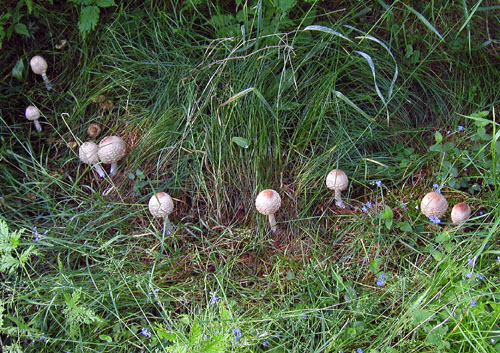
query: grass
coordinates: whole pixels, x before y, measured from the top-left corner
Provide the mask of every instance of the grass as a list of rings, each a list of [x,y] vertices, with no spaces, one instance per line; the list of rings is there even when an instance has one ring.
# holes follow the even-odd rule
[[[362,5],[349,2],[341,9],[318,3],[296,5],[286,11],[266,3],[256,6],[246,2],[235,9],[225,3],[207,7],[194,1],[178,5],[121,5],[107,15],[92,38],[84,41],[70,31],[68,48],[59,52],[51,45],[71,29],[73,9],[69,4],[54,14],[47,11],[40,14],[54,28],[41,40],[7,48],[5,58],[14,64],[20,55],[26,60],[35,53],[47,56],[54,92],[45,92],[43,83],[26,70],[23,82],[16,82],[5,67],[2,77],[0,173],[1,213],[10,230],[1,229],[0,342],[6,351],[43,351],[304,352],[498,352],[500,337],[498,203],[496,111],[499,99],[495,26],[499,22],[496,10],[438,1],[412,8],[399,2],[389,5],[379,0],[368,12]],[[99,122],[105,135],[119,134],[130,148],[116,175],[98,181],[90,168],[78,162],[77,151],[66,144],[85,141],[87,125]],[[432,224],[416,209],[421,198],[436,182],[451,205],[464,200],[475,210],[466,225]],[[147,202],[156,191],[166,191],[176,200],[171,220],[177,230],[162,242],[162,223],[148,215]],[[267,219],[254,210],[255,195],[264,188],[275,188],[284,200],[277,216],[280,232],[270,234]],[[323,182],[332,168],[342,168],[350,178],[347,210],[338,210]],[[41,136],[20,115],[27,101],[37,104],[44,116]],[[249,144],[247,149],[234,142],[236,136]],[[25,229],[19,239],[14,232]],[[373,205],[363,212],[366,201]],[[343,35],[329,34],[327,28]]]

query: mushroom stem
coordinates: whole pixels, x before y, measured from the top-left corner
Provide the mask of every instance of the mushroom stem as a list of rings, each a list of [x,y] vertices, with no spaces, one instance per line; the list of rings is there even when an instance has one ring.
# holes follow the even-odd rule
[[[110,175],[115,175],[118,168],[118,163],[116,162],[112,162],[114,163],[111,163],[110,171]]]
[[[105,173],[103,169],[100,164],[96,164],[92,166],[94,167],[94,168],[100,177],[103,178],[105,175]]]
[[[36,120],[33,120],[35,127],[36,131],[40,133],[42,130],[42,128],[40,122],[39,123],[38,119],[34,119]]]
[[[44,71],[41,75],[45,84],[47,90],[51,90],[52,88],[52,87],[48,78],[45,72]]]
[[[164,233],[166,232],[167,236],[168,235],[172,234],[175,230],[175,228],[170,222],[167,215],[164,219]]]
[[[275,232],[277,229],[277,223],[274,214],[270,214],[268,215],[269,223],[270,223],[272,232]]]
[[[339,208],[344,208],[346,207],[344,203],[341,198],[341,191],[337,189],[335,191],[335,202],[336,206],[341,207]]]

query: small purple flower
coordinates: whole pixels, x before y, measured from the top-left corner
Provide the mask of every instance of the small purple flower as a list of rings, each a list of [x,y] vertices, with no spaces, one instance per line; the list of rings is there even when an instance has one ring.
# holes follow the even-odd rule
[[[262,347],[266,348],[270,346],[270,345],[269,341],[265,341],[262,343]]]
[[[211,306],[215,305],[217,301],[221,299],[221,297],[219,297],[214,294],[213,294],[210,300],[209,305]]]
[[[151,333],[150,332],[147,328],[143,328],[142,330],[141,328],[141,335],[145,337],[149,337],[147,338],[151,337]]]
[[[469,266],[474,266],[476,259],[476,257],[471,254],[469,254],[468,265]]]
[[[372,206],[372,203],[370,202],[366,202],[365,206],[369,208],[373,207]]]
[[[497,261],[500,265],[500,256],[497,256]]]
[[[476,276],[476,280],[479,281],[483,280],[485,277],[482,273],[477,273]]]
[[[430,222],[434,224],[438,224],[441,223],[441,220],[437,217],[430,216],[429,219]]]
[[[363,349],[359,348],[356,350],[356,353],[364,353]]]
[[[469,272],[464,276],[468,279],[472,278],[472,277],[474,273],[473,272]]]
[[[433,188],[435,192],[440,193],[441,193],[441,187],[440,189],[439,184],[435,183],[434,185],[433,183]]]
[[[447,132],[448,136],[451,132],[449,129]]]
[[[376,283],[377,286],[381,287],[385,285],[385,274],[381,273]]]
[[[363,257],[362,260],[363,264],[364,264],[368,263],[369,259],[368,257]]]
[[[460,125],[458,125],[457,129],[458,131],[462,131],[466,128],[464,126]]]
[[[382,185],[382,181],[380,180],[375,181],[374,183],[377,187],[381,187]]]
[[[231,329],[232,333],[234,336],[233,340],[235,341],[239,340],[242,336],[242,333],[239,328],[234,328],[236,329]]]
[[[305,314],[302,314],[301,317],[304,321],[307,317]]]
[[[476,300],[472,300],[470,304],[471,308],[472,307],[476,306],[477,302]]]
[[[368,208],[366,206],[362,206],[361,210],[363,210],[361,211],[365,213],[368,212]]]
[[[419,210],[419,205],[416,205],[415,208],[417,210]]]
[[[154,288],[156,289],[152,289],[152,291],[147,294],[149,295],[153,295],[159,292],[161,290],[158,288]]]

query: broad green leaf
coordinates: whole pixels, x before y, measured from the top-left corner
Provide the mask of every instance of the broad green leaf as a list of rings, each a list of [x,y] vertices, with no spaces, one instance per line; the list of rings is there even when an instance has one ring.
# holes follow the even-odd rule
[[[452,238],[451,237],[450,233],[448,231],[444,231],[440,233],[435,239],[436,242],[443,242],[447,241]]]
[[[402,231],[407,232],[411,232],[413,231],[412,227],[409,222],[403,221],[405,222],[398,222],[396,226],[396,227]]]
[[[17,34],[21,34],[27,37],[31,37],[30,36],[29,32],[26,26],[22,23],[18,23],[14,25],[14,30]]]
[[[114,0],[96,0],[96,5],[100,7],[106,8],[107,7],[116,6]]]
[[[12,75],[21,82],[23,79],[24,62],[23,61],[21,57],[16,63],[12,70]]]
[[[232,137],[231,141],[241,147],[246,149],[247,148],[249,147],[249,143],[247,139],[240,137]]]
[[[102,334],[99,337],[100,339],[109,343],[112,343],[113,340],[111,339],[113,338],[108,335]]]
[[[443,137],[441,133],[438,131],[436,131],[435,134],[435,140],[437,144],[439,144],[443,141]]]
[[[89,32],[96,27],[99,19],[99,7],[95,6],[87,6],[82,8],[79,18],[78,27],[84,39]]]
[[[290,281],[294,279],[295,279],[295,273],[294,271],[290,271],[287,273],[286,280]]]

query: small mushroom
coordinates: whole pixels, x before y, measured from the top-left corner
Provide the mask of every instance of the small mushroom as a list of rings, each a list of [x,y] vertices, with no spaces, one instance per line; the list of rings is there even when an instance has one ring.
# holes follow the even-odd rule
[[[427,218],[432,217],[440,218],[444,215],[448,207],[448,203],[442,194],[437,192],[428,192],[424,197],[421,202],[420,208],[422,212]]]
[[[98,150],[99,148],[96,143],[92,142],[85,142],[80,146],[79,151],[79,157],[82,163],[91,165],[96,171],[100,177],[104,177],[105,173],[101,166],[98,164],[99,162]]]
[[[99,144],[98,155],[101,161],[107,164],[111,164],[110,175],[114,175],[118,167],[117,162],[123,158],[125,154],[126,150],[125,142],[121,138],[117,136],[108,136],[103,138]]]
[[[44,82],[47,90],[53,89],[52,88],[52,87],[46,73],[48,66],[46,60],[42,57],[38,55],[31,58],[30,63],[31,68],[34,73],[42,76]]]
[[[91,123],[93,124],[90,124],[87,130],[87,135],[92,138],[94,138],[98,136],[101,132],[102,131],[101,126],[95,123]]]
[[[334,169],[329,172],[326,178],[326,184],[327,188],[335,191],[335,205],[341,208],[345,208],[345,205],[341,198],[341,192],[347,189],[348,185],[348,178],[346,174],[342,170],[338,169]]]
[[[268,215],[270,226],[271,224],[271,229],[274,233],[277,229],[277,225],[274,214],[277,212],[281,205],[281,199],[279,194],[275,190],[267,189],[260,192],[257,197],[255,203],[256,208],[258,212],[264,215]]]
[[[42,128],[39,121],[38,120],[40,117],[40,113],[38,109],[34,106],[31,105],[26,108],[25,113],[25,118],[29,120],[34,122],[35,128],[37,132],[41,132]]]
[[[471,214],[471,209],[469,205],[465,203],[458,203],[453,206],[451,213],[451,216],[452,222],[456,224],[465,222],[470,216]]]
[[[173,231],[173,227],[170,223],[168,219],[169,213],[170,215],[173,211],[174,206],[173,201],[170,195],[164,192],[158,192],[151,197],[149,201],[148,207],[151,214],[155,217],[164,219],[164,229],[168,229],[169,232]]]

